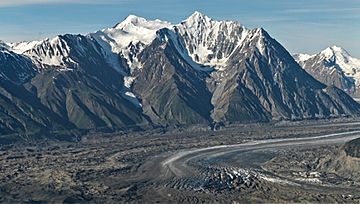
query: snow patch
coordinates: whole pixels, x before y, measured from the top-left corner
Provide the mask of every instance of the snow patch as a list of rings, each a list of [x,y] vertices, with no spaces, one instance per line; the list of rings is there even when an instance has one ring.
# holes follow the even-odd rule
[[[296,54],[295,53],[294,58],[297,62],[302,62],[306,61],[315,56],[316,55],[312,55],[299,53],[300,54]]]
[[[187,19],[174,27],[174,32],[178,33],[183,37],[188,54],[194,62],[207,66],[213,67],[217,70],[224,70],[230,57],[242,44],[242,43],[246,38],[248,34],[248,30],[237,22],[233,21],[216,21],[198,12],[196,12]]]
[[[131,88],[132,83],[133,83],[136,78],[134,77],[126,76],[128,77],[124,77],[124,86],[127,88]]]
[[[32,49],[38,44],[42,41],[22,41],[24,42],[14,43],[10,43],[9,46],[11,47],[12,51],[18,54],[23,54],[23,53]]]
[[[174,44],[175,48],[184,60],[193,68],[199,71],[211,71],[214,69],[210,67],[199,63],[197,63],[190,57],[188,52],[184,44],[180,41],[179,40],[176,35],[173,31],[169,31],[168,34]],[[168,41],[167,37],[166,36],[166,41]]]
[[[37,64],[42,67],[45,67],[42,65],[54,66],[65,67],[69,65],[76,65],[77,63],[70,56],[70,48],[65,40],[63,40],[60,36],[56,36],[56,37],[39,41],[23,42],[19,43],[11,44],[11,50],[16,53],[25,55],[31,58],[35,64]]]
[[[156,37],[156,32],[163,28],[168,28],[172,27],[172,24],[168,22],[159,20],[147,20],[143,18],[132,15],[129,15],[124,21],[118,24],[112,28],[104,29],[90,35],[99,41],[105,48],[107,50],[118,55],[119,54],[126,59],[128,64],[131,69],[142,68],[141,64],[137,61],[136,55],[142,51],[146,45],[150,44]],[[107,55],[111,55],[108,52]],[[105,42],[106,46],[104,46]]]
[[[139,100],[133,92],[129,91],[125,91],[123,94],[124,98],[133,104],[137,107],[140,108],[142,108],[142,105]]]
[[[136,98],[135,94],[131,92],[125,92],[125,95],[131,97],[132,98]]]
[[[133,83],[136,78],[135,77],[127,76],[128,77],[124,77],[124,89],[122,90],[122,94],[126,100],[127,99],[130,102],[134,104],[136,106],[140,108],[142,107],[142,104],[141,104],[139,99],[136,96],[131,90],[132,83]]]
[[[294,58],[300,63],[304,63],[308,60],[313,59],[316,57],[325,62],[330,63],[328,64],[332,65],[327,67],[331,69],[336,69],[336,71],[343,72],[347,77],[351,77],[355,80],[355,84],[356,86],[360,86],[360,59],[355,58],[350,55],[346,50],[338,46],[333,46],[327,48],[319,53],[314,55],[300,54],[295,55]],[[315,64],[319,62],[314,62]]]
[[[57,71],[61,72],[74,71],[74,69],[66,68],[59,68],[61,69],[57,69]]]

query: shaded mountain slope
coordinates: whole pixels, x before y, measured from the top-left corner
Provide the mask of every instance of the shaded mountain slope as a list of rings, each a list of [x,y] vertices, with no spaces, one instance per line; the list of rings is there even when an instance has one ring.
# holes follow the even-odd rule
[[[134,16],[130,16],[114,27],[86,35],[62,35],[43,40],[0,45],[0,112],[1,116],[0,129],[3,135],[46,130],[68,129],[103,131],[113,131],[125,129],[141,129],[153,126],[182,126],[202,124],[263,122],[282,119],[289,120],[311,119],[348,116],[357,116],[360,112],[360,105],[340,89],[320,83],[300,67],[286,49],[261,28],[249,29],[237,22],[229,21],[216,21],[197,11],[187,19],[176,25],[158,20],[148,20]]]

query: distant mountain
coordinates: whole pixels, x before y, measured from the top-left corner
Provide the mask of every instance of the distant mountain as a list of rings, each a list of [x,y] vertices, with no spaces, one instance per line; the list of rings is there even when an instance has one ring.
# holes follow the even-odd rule
[[[340,47],[334,46],[326,49],[315,55],[299,54],[294,55],[295,60],[309,73],[318,80],[328,85],[335,85],[349,94],[355,97],[360,97],[360,60],[353,57],[344,49]]]
[[[111,131],[129,128],[139,129],[154,126],[176,126],[241,122],[262,122],[283,119],[290,120],[312,118],[322,118],[357,115],[360,111],[360,105],[338,88],[325,85],[316,80],[300,67],[286,50],[262,28],[248,29],[237,22],[229,21],[216,21],[198,12],[196,12],[177,26],[161,20],[148,20],[132,15],[113,27],[85,35],[62,35],[39,41],[1,44],[0,60],[3,106],[0,113],[7,114],[9,119],[0,123],[1,134],[37,132],[44,129],[51,130],[80,130]],[[28,128],[27,121],[33,121],[34,125]]]

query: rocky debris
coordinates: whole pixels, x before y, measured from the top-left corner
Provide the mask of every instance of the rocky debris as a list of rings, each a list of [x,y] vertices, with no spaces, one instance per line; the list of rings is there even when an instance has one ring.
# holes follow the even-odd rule
[[[14,145],[0,146],[0,203],[11,203],[41,202],[52,203],[130,203],[158,202],[163,203],[178,202],[207,203],[217,201],[223,203],[231,201],[242,202],[331,202],[357,202],[359,198],[358,188],[360,185],[353,179],[340,182],[339,178],[327,171],[316,169],[319,162],[316,158],[320,155],[319,149],[326,155],[330,155],[336,147],[317,147],[298,157],[299,149],[292,148],[288,158],[280,157],[270,163],[274,165],[264,166],[268,169],[265,173],[261,168],[251,168],[245,169],[230,162],[225,166],[211,166],[207,163],[197,162],[190,164],[194,171],[184,177],[176,178],[172,175],[162,172],[162,162],[175,153],[192,149],[231,144],[237,144],[254,140],[274,138],[292,138],[301,135],[321,135],[339,131],[349,131],[358,129],[357,125],[346,125],[342,122],[327,124],[326,129],[320,121],[290,123],[281,123],[276,125],[260,124],[235,125],[218,130],[215,135],[213,131],[180,131],[164,132],[159,130],[147,131],[140,135],[136,133],[130,133],[126,135],[100,134],[87,135],[77,142],[54,142],[50,140],[30,146],[18,144]],[[287,178],[285,170],[292,172],[302,172],[295,178],[317,178],[322,179],[332,177],[335,181],[326,183],[333,186],[337,191],[306,189],[284,182],[283,176]],[[337,192],[345,186],[348,193]],[[279,172],[282,177],[273,176]],[[268,134],[263,134],[265,129]]]
[[[356,139],[349,142],[345,144],[343,148],[346,153],[346,155],[351,157],[360,158],[360,138],[358,139]]]
[[[183,179],[181,178],[177,178],[173,181],[166,185],[166,187],[195,191],[198,191],[208,193],[212,193],[226,191],[244,191],[255,190],[259,188],[260,182],[257,173],[253,171],[244,169],[235,168],[221,168],[209,167],[207,168],[201,168],[201,173],[199,177],[192,177]]]
[[[308,148],[289,150],[284,150],[275,158],[264,165],[264,168],[286,178],[299,182],[317,184],[327,186],[335,185],[344,186],[354,186],[360,185],[357,170],[353,166],[357,164],[349,165],[349,159],[343,157],[343,147],[335,146],[320,146],[322,147],[307,149]]]

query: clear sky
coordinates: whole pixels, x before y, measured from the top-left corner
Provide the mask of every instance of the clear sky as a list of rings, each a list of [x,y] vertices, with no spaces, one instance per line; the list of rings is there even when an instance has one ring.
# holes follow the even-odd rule
[[[141,16],[150,19],[156,18],[169,21],[173,23],[179,23],[197,10],[215,19],[237,20],[248,28],[260,27],[264,28],[291,52],[296,53],[300,52],[315,53],[329,46],[334,45],[342,46],[354,56],[360,58],[360,0],[250,0],[146,0],[0,0],[0,39],[7,42],[40,39],[66,33],[80,33],[84,34],[112,26],[121,21],[130,14]]]

